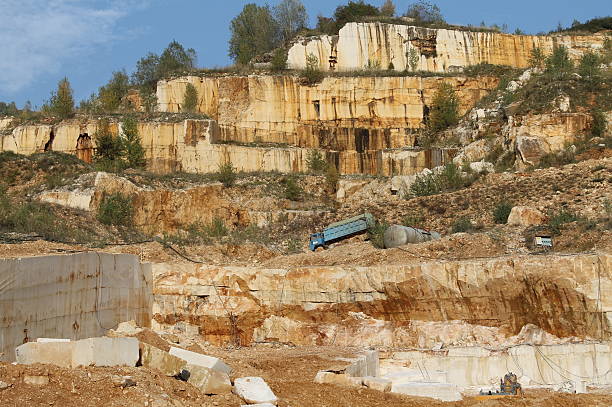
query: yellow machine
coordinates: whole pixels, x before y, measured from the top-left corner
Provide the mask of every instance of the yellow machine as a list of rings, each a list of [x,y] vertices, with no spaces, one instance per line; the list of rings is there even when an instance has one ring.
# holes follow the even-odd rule
[[[524,393],[521,385],[518,381],[517,377],[514,373],[510,372],[505,375],[503,379],[500,379],[500,388],[497,392],[489,391],[481,391],[479,396],[475,398],[479,400],[491,399],[506,398],[504,397],[523,395]]]

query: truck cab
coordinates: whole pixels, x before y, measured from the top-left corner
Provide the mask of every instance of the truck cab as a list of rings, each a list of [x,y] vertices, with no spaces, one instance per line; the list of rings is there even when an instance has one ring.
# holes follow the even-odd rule
[[[318,247],[324,247],[325,245],[324,234],[320,232],[312,234],[311,233],[309,247],[311,251],[315,251]]]

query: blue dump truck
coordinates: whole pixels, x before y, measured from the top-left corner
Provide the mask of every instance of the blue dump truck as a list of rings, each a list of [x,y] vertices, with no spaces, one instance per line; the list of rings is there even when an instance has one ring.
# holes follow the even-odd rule
[[[310,236],[310,250],[314,251],[319,247],[325,247],[331,243],[365,232],[375,224],[375,219],[370,213],[366,213],[338,222],[329,225],[321,232],[315,233]]]

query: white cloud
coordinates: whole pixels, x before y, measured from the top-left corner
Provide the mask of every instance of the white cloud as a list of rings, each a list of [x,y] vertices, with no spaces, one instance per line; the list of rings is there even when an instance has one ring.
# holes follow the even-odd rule
[[[3,93],[14,93],[33,83],[41,75],[58,72],[66,61],[78,55],[88,55],[98,47],[111,42],[117,38],[115,31],[118,21],[141,3],[129,0],[117,1],[68,0],[0,0],[0,100]]]

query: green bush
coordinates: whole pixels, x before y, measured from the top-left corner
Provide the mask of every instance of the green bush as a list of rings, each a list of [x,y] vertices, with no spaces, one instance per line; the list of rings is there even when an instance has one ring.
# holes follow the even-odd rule
[[[453,222],[452,227],[452,233],[460,233],[473,231],[474,227],[469,217],[461,217]]]
[[[368,231],[369,240],[371,241],[374,247],[381,249],[385,249],[384,242],[384,232],[388,229],[389,225],[384,222],[379,222],[377,221],[374,226],[370,227]]]
[[[340,177],[338,172],[335,166],[333,165],[328,165],[325,174],[325,181],[328,188],[331,193],[333,193],[337,192],[338,180],[339,182]]]
[[[284,198],[288,199],[292,201],[298,201],[302,199],[304,191],[299,185],[295,177],[289,177],[284,180],[284,190],[283,194]]]
[[[70,117],[74,115],[74,104],[73,91],[67,78],[66,77],[58,82],[57,90],[52,92],[50,99],[42,108],[45,111],[55,115],[62,119]]]
[[[530,52],[529,62],[529,66],[533,68],[542,68],[546,59],[546,57],[542,49],[538,47],[534,47]]]
[[[105,195],[99,205],[98,210],[98,215],[97,217],[100,222],[106,225],[125,226],[130,226],[132,221],[134,211],[131,198],[120,193],[111,194]]]
[[[574,152],[569,149],[565,149],[558,152],[554,152],[548,153],[542,156],[538,164],[538,168],[558,167],[572,163],[576,161]]]
[[[189,82],[186,86],[185,94],[184,95],[182,107],[184,111],[191,113],[195,113],[198,103],[198,94],[196,89],[194,85]]]
[[[215,217],[210,224],[206,226],[205,230],[210,237],[215,237],[217,238],[226,236],[228,234],[228,230],[223,220],[219,217]]]
[[[328,164],[323,155],[321,151],[313,149],[308,152],[306,159],[307,166],[310,172],[317,174],[323,173],[327,168]]]
[[[421,175],[417,175],[415,180],[410,187],[410,194],[413,196],[425,196],[437,194],[441,192],[441,187],[438,182],[438,177],[432,173],[433,174]]]
[[[237,178],[237,174],[236,169],[229,160],[228,162],[219,165],[217,174],[216,175],[216,179],[220,182],[226,187],[230,187],[233,186]]]
[[[493,217],[496,224],[506,224],[512,208],[513,206],[511,203],[505,200],[503,200],[498,203],[494,209],[493,213]]]

